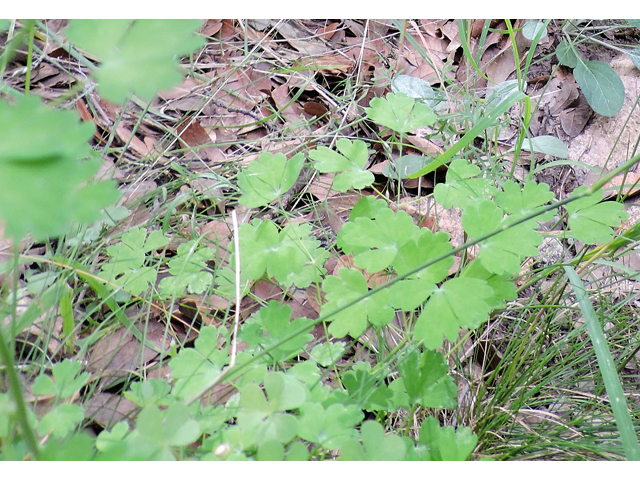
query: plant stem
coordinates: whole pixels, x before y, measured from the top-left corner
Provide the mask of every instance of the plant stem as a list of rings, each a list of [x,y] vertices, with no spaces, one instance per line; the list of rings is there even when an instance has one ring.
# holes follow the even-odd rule
[[[18,255],[18,245],[14,243],[14,260],[13,264],[14,272],[14,283],[13,287],[14,297],[13,311],[11,327],[12,336],[9,343],[6,340],[2,326],[0,326],[0,358],[5,365],[11,393],[16,405],[18,421],[23,431],[23,437],[34,459],[37,460],[39,456],[39,447],[35,436],[29,424],[25,402],[22,393],[20,382],[16,373],[12,354],[8,347],[8,343],[14,346],[15,334],[14,330],[16,322],[17,308],[16,294],[17,290]]]

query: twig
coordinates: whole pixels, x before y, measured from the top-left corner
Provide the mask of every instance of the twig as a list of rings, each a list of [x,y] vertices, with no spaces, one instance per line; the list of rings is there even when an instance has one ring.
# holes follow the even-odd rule
[[[199,398],[225,378],[231,369],[235,366],[237,350],[237,338],[240,316],[241,288],[240,255],[238,222],[235,208],[232,212],[232,226],[234,234],[235,258],[235,292],[236,304],[234,320],[234,327],[231,341],[230,356],[229,364],[208,384],[185,402],[189,405]]]
[[[240,264],[240,252],[238,226],[236,209],[234,209],[232,213],[232,223],[234,235],[235,257],[235,282],[236,304],[234,320],[234,327],[230,355],[230,362],[227,368],[228,369],[232,368],[235,364],[237,349],[237,336],[240,314],[241,290],[240,281],[241,283]]]

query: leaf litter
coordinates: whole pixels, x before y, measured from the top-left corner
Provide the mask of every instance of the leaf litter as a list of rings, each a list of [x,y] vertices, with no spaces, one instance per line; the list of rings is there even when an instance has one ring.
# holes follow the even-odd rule
[[[371,139],[364,127],[341,127],[353,120],[353,105],[347,105],[335,91],[340,82],[352,78],[358,86],[369,85],[358,101],[358,107],[382,108],[385,94],[393,91],[390,79],[380,79],[391,63],[397,71],[435,87],[456,80],[465,81],[467,65],[458,63],[462,46],[456,20],[423,20],[412,22],[399,52],[389,40],[398,30],[392,21],[253,21],[208,20],[200,31],[209,39],[196,61],[203,74],[185,78],[179,86],[160,92],[140,124],[132,114],[121,110],[105,98],[122,100],[120,91],[91,93],[76,105],[82,117],[98,126],[93,140],[102,145],[112,142],[116,148],[104,161],[111,162],[125,195],[120,204],[135,208],[136,220],[128,225],[147,225],[157,214],[164,214],[165,227],[177,227],[179,223],[171,195],[160,204],[144,200],[188,171],[212,174],[212,178],[201,177],[190,182],[195,197],[206,194],[208,204],[199,207],[224,216],[229,212],[221,201],[230,184],[215,178],[223,171],[248,165],[236,178],[238,185],[251,181],[252,175],[264,182],[264,172],[276,173],[254,197],[239,197],[248,210],[247,229],[256,207],[267,204],[294,187],[303,165],[278,161],[318,143],[340,150],[342,159],[317,155],[320,174],[311,178],[303,191],[321,204],[313,228],[338,235],[360,195],[340,192],[353,187],[370,196],[368,188],[378,180],[388,159],[377,152],[364,162],[355,150],[356,142],[343,139],[335,143],[325,138],[321,127],[340,125],[343,132]],[[90,343],[86,370],[100,376],[98,392],[90,398],[87,411],[102,427],[131,416],[135,405],[120,395],[101,390],[132,374],[143,377],[175,340],[180,346],[191,340],[176,338],[157,315],[144,324],[137,322],[142,310],[130,309],[123,313],[138,325],[153,348],[141,344],[131,330],[121,327]],[[615,137],[621,126],[602,116],[590,123],[593,113],[571,74],[558,70],[547,85],[529,84],[531,98],[539,97],[531,129],[533,136],[554,135],[568,142],[571,157],[604,171],[608,166],[598,162],[609,155],[610,144],[601,147],[602,132]],[[294,318],[316,318],[321,312],[313,286],[286,291],[270,282],[257,282],[251,291],[257,300],[246,298],[240,306],[209,290],[208,278],[199,276],[200,284],[172,285],[171,290],[179,304],[183,323],[195,331],[203,325],[221,324],[233,308],[241,308],[245,321],[264,304],[276,300],[292,310]],[[413,224],[449,234],[454,247],[464,243],[463,219],[455,207],[446,209],[398,192],[395,222],[403,213]],[[231,230],[226,220],[211,219],[205,215],[192,217],[193,228],[174,229],[176,246],[167,250],[178,258],[180,245],[185,245],[193,233],[215,250],[215,269],[233,266],[229,254]],[[328,269],[326,309],[333,302],[331,291],[363,292],[377,283],[365,274],[388,267],[392,260],[377,258],[359,260],[357,255],[342,262],[363,268],[350,274],[338,264]],[[514,77],[515,63],[507,35],[491,32],[480,53],[480,66],[494,84]],[[55,65],[43,62],[32,78],[35,92],[44,98],[58,98],[75,79]],[[331,324],[329,333],[359,337],[368,322],[382,327],[394,319],[375,295],[366,309],[342,312],[361,319],[355,331],[336,321]],[[440,155],[447,147],[418,133],[436,118],[416,109],[413,123],[390,126],[408,134],[406,138],[421,154]],[[458,333],[430,330],[418,319],[418,330],[428,344],[438,345],[443,335],[453,342]],[[476,21],[471,30],[471,52],[476,57],[482,22]],[[631,172],[623,182],[633,185],[623,193],[632,197],[636,192],[637,174]],[[334,163],[349,162],[350,173],[332,176]],[[596,179],[575,169],[576,183],[590,185]],[[378,249],[392,255],[400,246],[393,242],[379,244]],[[472,327],[475,319],[458,319],[455,309],[448,313],[464,327]],[[423,177],[423,194],[435,190],[433,178]],[[621,75],[628,92],[637,69]],[[244,50],[244,34],[255,46],[253,57]],[[488,308],[482,294],[474,305],[479,313]],[[619,144],[623,151],[637,135],[631,132]],[[452,94],[447,106],[454,110],[461,100]],[[146,180],[139,169],[149,167],[157,169]],[[461,253],[447,272],[457,272],[461,263]],[[60,356],[62,345],[51,342],[47,347]],[[632,109],[625,103],[622,116],[633,120]],[[447,288],[463,290],[471,287],[462,281]],[[388,219],[370,233],[386,229],[394,220]],[[402,180],[404,189],[416,188],[416,182]],[[162,289],[162,273],[150,286]],[[517,46],[523,54],[527,40],[519,38]],[[139,113],[142,106],[130,104],[131,112]],[[348,350],[336,348],[337,355],[349,355]],[[496,30],[505,30],[504,24],[493,22]],[[281,228],[293,224],[291,219],[282,221]],[[618,177],[611,186],[620,186],[623,180]],[[264,171],[251,171],[264,162]],[[195,276],[211,266],[203,264]],[[268,276],[279,278],[275,268]],[[173,269],[185,268],[174,261]],[[87,338],[76,333],[76,341]],[[323,338],[314,330],[317,342]],[[380,98],[370,105],[374,95]]]

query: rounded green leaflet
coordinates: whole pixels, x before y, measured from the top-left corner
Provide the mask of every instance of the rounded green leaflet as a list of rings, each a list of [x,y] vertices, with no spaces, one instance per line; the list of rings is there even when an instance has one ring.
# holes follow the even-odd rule
[[[575,79],[580,86],[589,104],[597,114],[611,117],[618,113],[622,107],[625,95],[625,87],[617,73],[606,63],[599,61],[584,61],[579,59],[574,72]]]
[[[367,115],[370,119],[399,133],[406,133],[421,127],[428,126],[434,123],[437,118],[430,107],[423,103],[418,103],[412,98],[401,92],[395,93],[388,93],[385,99],[377,97],[373,98],[370,103],[370,108],[365,109]]]
[[[238,186],[243,194],[238,202],[250,208],[257,208],[268,204],[288,191],[295,183],[304,164],[305,159],[303,153],[298,153],[288,160],[284,154],[279,153],[275,155],[269,152],[263,152],[257,160],[250,163],[248,167],[239,173],[237,179]]]

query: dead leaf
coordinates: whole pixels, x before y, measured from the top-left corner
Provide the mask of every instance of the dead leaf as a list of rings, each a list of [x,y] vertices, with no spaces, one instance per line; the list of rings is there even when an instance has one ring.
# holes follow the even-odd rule
[[[116,128],[116,133],[118,137],[123,143],[128,144],[131,149],[137,153],[142,157],[146,157],[150,152],[148,148],[143,141],[138,138],[139,137],[133,135],[132,131],[120,123]]]
[[[138,325],[139,330],[145,332],[146,341],[157,349],[153,350],[149,347],[141,344],[131,331],[122,327],[98,340],[90,349],[87,371],[101,374],[101,386],[122,377],[126,377],[138,370],[140,366],[145,364],[159,355],[158,351],[167,351],[170,346],[170,340],[165,334],[165,325],[157,321],[149,321],[147,325]]]
[[[85,412],[85,417],[94,421],[104,428],[109,429],[118,422],[132,420],[139,409],[137,405],[123,396],[104,392],[92,394],[89,398],[83,405]]]
[[[304,104],[304,111],[308,114],[319,118],[326,114],[328,111],[327,107],[320,103],[312,101],[309,101]]]
[[[338,28],[340,24],[339,22],[333,22],[325,27],[321,27],[317,30],[317,34],[321,36],[327,40],[331,40],[335,35],[338,30]]]
[[[593,111],[583,93],[580,92],[575,106],[562,111],[559,116],[563,130],[572,139],[582,132],[592,115]]]

